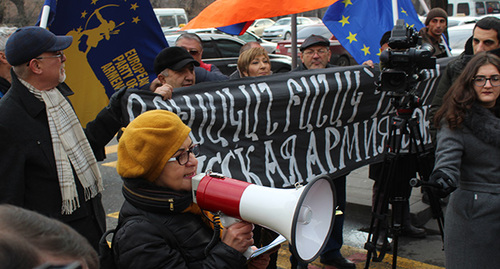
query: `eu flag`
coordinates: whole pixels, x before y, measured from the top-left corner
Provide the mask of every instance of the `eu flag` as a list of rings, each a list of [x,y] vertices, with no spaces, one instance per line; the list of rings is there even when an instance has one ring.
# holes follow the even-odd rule
[[[379,63],[380,47],[379,41],[384,33],[391,30],[394,26],[393,20],[392,5],[391,1],[387,0],[341,0],[331,5],[326,12],[323,18],[324,23],[339,41],[342,45],[354,58],[360,64],[367,60],[371,60],[376,63]],[[398,13],[399,19],[403,19],[407,25],[412,26],[418,31],[423,25],[419,19],[411,0],[398,0]]]
[[[153,70],[153,63],[157,53],[168,45],[149,0],[108,0],[104,1],[90,0],[58,0],[55,17],[48,29],[58,35],[64,35],[73,36],[73,44],[64,51],[67,57],[66,66],[67,77],[66,81],[75,94],[70,98],[83,125],[94,118],[97,114],[108,102],[108,98],[118,89],[125,87],[131,88],[143,86],[153,80],[156,76]]]

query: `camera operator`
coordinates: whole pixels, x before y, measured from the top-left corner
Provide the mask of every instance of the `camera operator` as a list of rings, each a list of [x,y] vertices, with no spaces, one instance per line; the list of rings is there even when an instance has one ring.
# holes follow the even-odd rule
[[[425,22],[425,27],[420,29],[419,34],[422,38],[422,43],[427,43],[433,46],[434,50],[433,56],[437,58],[447,57],[449,56],[446,42],[443,37],[443,34],[446,33],[447,27],[447,15],[446,11],[440,8],[436,7],[436,8],[431,9],[427,15]]]

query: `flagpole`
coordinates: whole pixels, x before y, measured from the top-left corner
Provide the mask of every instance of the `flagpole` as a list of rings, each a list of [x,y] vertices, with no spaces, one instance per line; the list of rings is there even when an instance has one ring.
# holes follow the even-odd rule
[[[49,1],[46,1],[42,9],[42,12],[40,20],[40,27],[45,28],[47,27],[47,24],[50,11],[50,6],[48,2]]]
[[[392,4],[393,18],[393,25],[396,25],[398,18],[398,1],[396,0],[392,0]]]

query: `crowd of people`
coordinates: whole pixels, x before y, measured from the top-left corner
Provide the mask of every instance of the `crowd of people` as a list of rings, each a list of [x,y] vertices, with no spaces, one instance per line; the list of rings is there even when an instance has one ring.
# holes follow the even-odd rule
[[[190,138],[191,129],[174,113],[164,110],[146,111],[126,126],[122,124],[121,99],[126,89],[118,90],[110,99],[109,103],[83,130],[67,96],[74,94],[65,82],[65,50],[73,41],[71,36],[57,36],[42,27],[29,26],[0,33],[0,175],[0,260],[14,268],[33,268],[43,264],[66,265],[76,263],[83,268],[99,268],[98,253],[100,240],[106,229],[104,209],[102,202],[103,182],[97,162],[105,158],[104,146],[119,132],[117,171],[123,181],[124,200],[112,244],[113,257],[117,268],[277,268],[277,252],[270,252],[248,262],[243,254],[249,247],[266,245],[279,235],[273,231],[245,221],[221,228],[216,216],[199,208],[192,200],[191,179],[197,172],[199,147]],[[430,180],[434,184],[433,192],[440,197],[450,197],[446,210],[445,241],[446,268],[494,268],[498,262],[497,228],[495,223],[499,181],[494,177],[500,168],[495,163],[500,156],[498,132],[500,110],[496,101],[500,95],[500,18],[487,17],[478,21],[463,53],[448,64],[441,78],[432,102],[430,118],[435,150],[435,165]],[[195,34],[182,34],[173,46],[163,49],[154,60],[155,81],[141,88],[170,99],[178,88],[205,82],[272,75],[269,54],[256,42],[250,42],[241,49],[236,72],[227,77],[216,67],[202,62],[202,40]],[[354,263],[342,255],[344,215],[349,215],[346,211],[346,175],[331,177],[335,186],[338,209],[344,213],[336,217],[332,233],[320,255],[320,262],[338,268],[356,268]],[[330,68],[330,39],[312,34],[300,46],[300,65],[291,72]],[[436,58],[450,56],[446,39],[447,13],[439,8],[433,8],[429,13],[420,34],[424,43],[432,44]],[[398,176],[408,181],[418,173],[415,156],[409,153],[400,159]],[[421,238],[427,236],[424,228],[412,226],[408,202],[404,207],[402,236]],[[380,193],[380,163],[370,166],[370,177],[375,180],[373,196]],[[384,231],[376,244],[387,249],[390,225],[379,222]],[[291,268],[307,268],[308,264],[290,254]],[[389,49],[389,31],[380,38],[381,50]],[[412,191],[409,187],[404,193],[407,199]],[[366,66],[374,67],[373,62],[364,62]]]

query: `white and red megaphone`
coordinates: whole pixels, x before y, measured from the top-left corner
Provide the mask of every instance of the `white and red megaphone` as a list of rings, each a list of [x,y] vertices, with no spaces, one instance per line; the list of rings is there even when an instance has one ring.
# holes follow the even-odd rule
[[[282,235],[288,240],[290,251],[299,259],[304,262],[310,262],[316,259],[325,245],[332,230],[335,213],[336,203],[334,195],[334,186],[326,176],[316,178],[305,186],[299,185],[292,189],[280,189],[260,186],[231,178],[215,173],[199,174],[192,178],[193,201],[203,209],[215,212],[221,212],[226,215],[260,225],[270,229]]]

